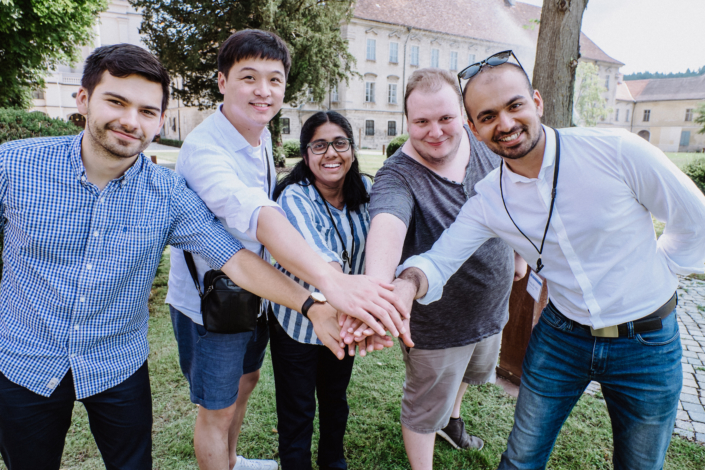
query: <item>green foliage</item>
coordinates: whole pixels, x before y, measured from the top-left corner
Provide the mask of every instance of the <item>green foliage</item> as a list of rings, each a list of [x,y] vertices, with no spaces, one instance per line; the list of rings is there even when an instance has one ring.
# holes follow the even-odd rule
[[[390,141],[386,150],[387,158],[390,157],[408,140],[409,136],[407,134],[403,134],[396,137]]]
[[[44,79],[46,72],[60,64],[70,64],[80,59],[80,47],[89,43],[92,37],[94,25],[100,12],[107,8],[107,0],[0,0],[0,58],[2,65],[0,69],[0,107],[28,109],[31,105],[31,90],[44,87]]]
[[[695,111],[696,112],[696,116],[694,120],[696,123],[701,125],[701,129],[697,132],[705,135],[705,102],[697,107]]]
[[[305,100],[308,88],[312,89],[314,100],[320,102],[331,87],[356,75],[354,68],[355,59],[348,49],[348,43],[340,34],[341,24],[352,18],[353,2],[349,0],[263,0],[256,2],[246,0],[207,2],[198,2],[191,0],[130,0],[131,4],[142,11],[143,19],[140,31],[149,48],[161,61],[173,77],[181,77],[183,85],[173,91],[173,95],[181,99],[186,106],[197,106],[201,109],[213,107],[222,100],[217,84],[217,55],[219,47],[234,31],[250,28],[274,31],[288,44],[292,59],[292,66],[288,79],[284,101],[295,106]],[[281,134],[277,116],[270,126],[275,148],[281,144]]]
[[[6,109],[0,108],[0,144],[9,141],[37,137],[42,137],[72,135],[80,133],[82,129],[72,123],[55,118],[51,118],[40,112],[30,112],[14,109]]]
[[[159,143],[161,144],[169,146],[181,148],[183,144],[183,141],[175,139],[171,139],[161,138],[160,136]]]
[[[283,142],[283,152],[286,158],[292,158],[301,157],[300,148],[300,144],[299,140],[295,139],[291,139]]]
[[[677,78],[683,78],[688,77],[699,76],[705,74],[705,66],[702,66],[700,69],[691,71],[688,67],[687,72],[670,73],[666,74],[657,72],[653,73],[647,71],[645,72],[637,72],[630,74],[624,75],[624,81],[646,79]]]
[[[606,118],[612,112],[612,108],[606,108],[604,99],[601,94],[607,90],[600,82],[597,65],[589,62],[580,62],[577,69],[576,73],[574,95],[574,104],[578,119],[578,124],[587,127],[593,127],[597,124],[598,120]]]
[[[699,189],[705,194],[705,159],[701,159],[694,161],[689,164],[685,165],[682,169],[685,174],[690,177]]]

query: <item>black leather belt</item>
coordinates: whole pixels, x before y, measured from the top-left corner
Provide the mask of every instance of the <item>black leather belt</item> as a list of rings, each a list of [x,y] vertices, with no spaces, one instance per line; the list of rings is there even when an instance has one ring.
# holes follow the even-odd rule
[[[599,329],[594,329],[588,325],[584,325],[572,320],[574,326],[590,332],[594,337],[629,337],[629,323],[633,324],[633,330],[634,334],[638,334],[645,333],[662,329],[662,320],[669,316],[675,308],[677,303],[677,295],[675,292],[670,299],[653,313],[634,321]],[[567,319],[556,307],[553,303],[549,300],[552,309]]]

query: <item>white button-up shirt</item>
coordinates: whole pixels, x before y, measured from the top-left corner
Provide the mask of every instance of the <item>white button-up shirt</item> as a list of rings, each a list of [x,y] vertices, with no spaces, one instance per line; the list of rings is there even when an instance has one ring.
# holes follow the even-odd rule
[[[256,238],[257,222],[260,208],[266,206],[276,207],[284,216],[283,211],[270,197],[276,184],[276,173],[273,161],[271,135],[265,127],[260,139],[260,147],[252,147],[229,121],[218,106],[217,111],[206,119],[187,136],[180,150],[176,165],[176,172],[185,178],[188,185],[205,203],[221,222],[228,232],[250,250],[259,255],[263,247]],[[171,247],[171,264],[166,301],[198,324],[202,324],[199,296],[187,267],[182,250]],[[201,257],[193,255],[199,279],[202,285],[204,273],[211,268]],[[268,189],[267,168],[270,172]]]
[[[636,135],[620,130],[571,128],[560,130],[560,158],[556,200],[541,259],[545,266],[540,274],[548,281],[549,298],[566,317],[596,329],[638,319],[653,312],[672,297],[678,282],[675,274],[705,273],[705,198],[693,183],[658,149]],[[457,218],[428,252],[408,259],[397,271],[413,266],[420,268],[428,278],[429,290],[420,303],[430,303],[440,298],[446,281],[485,240],[494,237],[502,238],[531,265],[536,266],[538,253],[513,224],[504,208],[499,185],[500,172],[497,168],[475,186],[477,195],[465,204]],[[554,171],[556,143],[554,130],[545,127],[546,143],[542,166],[537,178],[527,178],[513,172],[504,164],[503,188],[506,205],[518,227],[540,248],[550,206]],[[666,223],[663,235],[656,241],[651,216]]]

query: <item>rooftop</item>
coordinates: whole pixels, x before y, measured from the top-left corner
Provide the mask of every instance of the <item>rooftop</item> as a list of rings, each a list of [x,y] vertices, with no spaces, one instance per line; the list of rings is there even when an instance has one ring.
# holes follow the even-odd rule
[[[636,102],[651,101],[680,100],[701,99],[705,99],[705,75],[700,76],[680,78],[635,80],[623,82],[627,85],[630,92]]]

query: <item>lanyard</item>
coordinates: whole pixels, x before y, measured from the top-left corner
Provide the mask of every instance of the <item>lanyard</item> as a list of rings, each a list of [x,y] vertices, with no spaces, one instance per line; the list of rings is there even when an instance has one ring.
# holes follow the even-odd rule
[[[555,128],[556,140],[555,162],[553,184],[551,195],[551,201],[548,219],[546,225],[542,239],[540,250],[518,226],[513,219],[510,214],[503,196],[502,179],[504,162],[500,167],[500,190],[502,201],[508,216],[517,229],[531,244],[535,248],[539,255],[535,272],[539,273],[544,266],[541,257],[554,206],[556,195],[556,189],[559,171],[560,153],[560,140],[559,133]]]
[[[346,245],[336,225],[334,220],[328,203],[313,182],[312,184],[323,201],[325,207],[329,216],[334,229],[343,247],[342,255],[343,263],[343,272],[347,263],[350,268],[350,274],[352,274],[352,261],[350,256],[346,248]],[[355,239],[353,231],[354,225],[349,210],[345,210],[351,228],[352,242],[351,250],[350,254],[354,255],[355,243]]]

